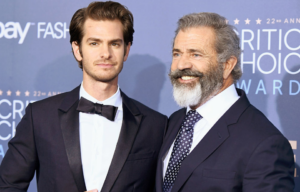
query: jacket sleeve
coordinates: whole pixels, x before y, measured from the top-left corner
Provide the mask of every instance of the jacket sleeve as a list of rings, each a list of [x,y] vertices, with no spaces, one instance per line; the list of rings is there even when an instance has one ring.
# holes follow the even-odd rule
[[[35,145],[33,125],[32,118],[32,110],[30,103],[26,109],[26,112],[16,129],[16,134],[14,138],[12,138],[8,145],[9,148],[1,164],[0,169],[0,192],[20,192],[27,191],[30,182],[34,176],[34,173],[37,168],[38,164],[36,149]]]
[[[248,162],[245,172],[243,180],[243,192],[284,192],[293,192],[294,186],[294,159],[293,152],[289,143],[286,138],[281,135],[273,135],[266,139],[261,143],[257,147],[251,156]]]

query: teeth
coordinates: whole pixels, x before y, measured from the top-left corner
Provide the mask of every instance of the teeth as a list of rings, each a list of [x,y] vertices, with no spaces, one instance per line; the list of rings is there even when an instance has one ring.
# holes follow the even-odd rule
[[[181,79],[186,80],[190,80],[196,78],[195,76],[182,76]]]

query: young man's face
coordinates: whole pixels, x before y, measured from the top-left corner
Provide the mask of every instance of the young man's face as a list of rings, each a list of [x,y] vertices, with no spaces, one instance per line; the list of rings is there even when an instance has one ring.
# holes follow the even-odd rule
[[[73,42],[72,45],[75,57],[80,61],[82,61],[83,71],[83,78],[93,80],[91,81],[109,82],[118,81],[118,75],[121,71],[123,66],[123,62],[127,59],[129,53],[130,43],[125,50],[125,44],[123,36],[123,27],[122,23],[118,20],[112,20],[98,21],[90,19],[87,19],[84,24],[84,34],[79,50],[79,46]]]

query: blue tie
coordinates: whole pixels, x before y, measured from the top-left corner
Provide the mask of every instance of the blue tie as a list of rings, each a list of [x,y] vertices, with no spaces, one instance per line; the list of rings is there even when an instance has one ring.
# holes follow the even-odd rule
[[[177,137],[176,137],[171,155],[165,175],[163,185],[163,192],[170,192],[175,181],[179,171],[182,162],[189,153],[192,145],[194,129],[194,126],[202,117],[198,112],[194,110],[190,110],[187,114],[182,124],[179,132]]]

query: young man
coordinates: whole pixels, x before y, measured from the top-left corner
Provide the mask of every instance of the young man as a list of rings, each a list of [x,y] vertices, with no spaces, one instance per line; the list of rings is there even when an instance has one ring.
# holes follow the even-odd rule
[[[176,101],[183,108],[172,114],[169,120],[167,132],[160,152],[156,176],[156,192],[163,192],[219,192],[275,192],[279,191],[292,192],[294,187],[293,173],[294,167],[293,151],[288,141],[268,120],[263,114],[250,104],[244,91],[234,88],[234,82],[240,78],[242,74],[239,61],[240,54],[239,39],[231,26],[226,24],[225,18],[213,13],[200,13],[186,15],[179,20],[174,41],[171,71],[169,75],[174,89],[173,94]]]
[[[133,39],[133,17],[130,11],[117,2],[92,2],[87,8],[79,9],[73,16],[70,26],[70,34],[73,53],[83,72],[83,80],[81,85],[69,92],[27,105],[26,113],[17,128],[16,136],[10,141],[8,150],[0,168],[0,191],[26,191],[36,171],[38,191],[52,191],[58,192],[75,191],[82,192],[88,190],[108,192],[109,191],[121,192],[128,191],[152,191],[154,187],[155,173],[158,152],[162,143],[164,130],[167,123],[167,117],[156,112],[136,101],[126,96],[118,87],[118,76],[122,69],[123,63],[127,59]]]

